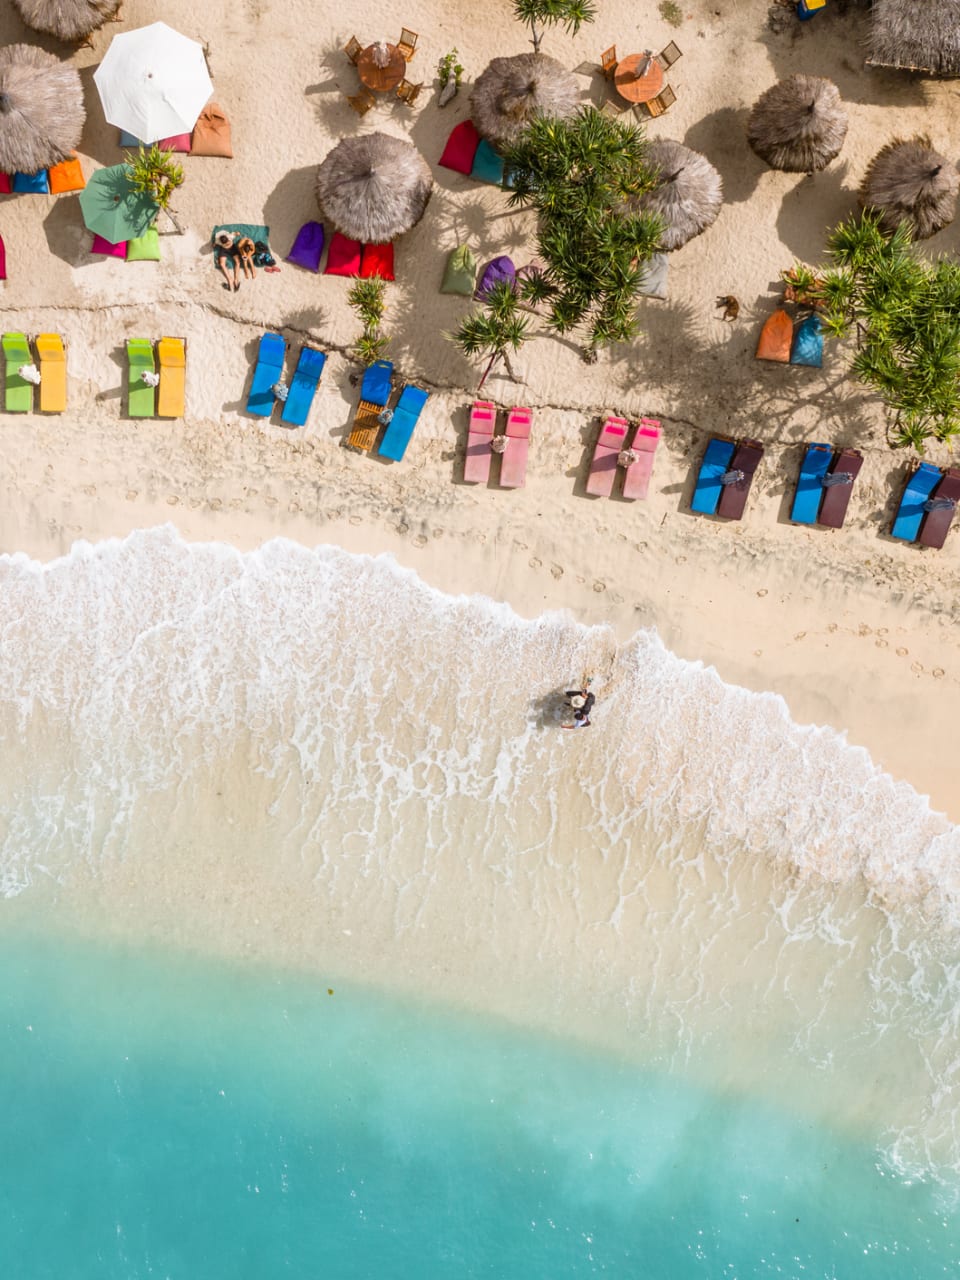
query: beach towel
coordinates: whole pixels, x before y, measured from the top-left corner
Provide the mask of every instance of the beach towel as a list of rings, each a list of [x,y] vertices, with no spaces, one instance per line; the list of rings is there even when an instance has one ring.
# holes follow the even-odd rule
[[[790,364],[820,368],[822,364],[823,340],[821,331],[822,327],[820,317],[815,314],[810,314],[798,325],[794,334],[790,360]]]
[[[254,264],[258,266],[269,265],[273,264],[273,259],[269,252],[269,227],[261,224],[247,224],[235,223],[215,225],[211,233],[211,241],[219,231],[225,231],[233,233],[238,237],[248,237],[253,240],[255,244],[265,245],[268,262],[262,260],[264,255],[258,251],[254,258]],[[232,262],[236,255],[227,250],[221,250],[214,243],[213,263],[218,269],[221,255],[225,256],[228,262]]]
[[[316,221],[308,221],[301,227],[285,260],[312,272],[318,273],[325,240],[323,225]]]
[[[471,120],[466,120],[455,126],[448,138],[446,145],[439,161],[440,165],[466,175],[470,175],[476,153],[481,141],[480,136]]]
[[[360,273],[361,278],[378,278],[388,281],[394,281],[394,247],[392,243],[369,243],[362,246]]]
[[[481,139],[475,153],[469,175],[475,180],[502,187],[504,180],[504,165],[503,158],[497,153],[486,139]]]
[[[143,236],[129,240],[126,245],[125,261],[159,261],[161,256],[158,232],[155,226],[147,229]]]
[[[49,191],[53,194],[60,194],[83,189],[86,185],[79,159],[75,156],[49,169],[48,174]]]
[[[324,274],[330,274],[342,276],[357,276],[360,270],[361,246],[359,241],[351,240],[336,231],[330,242]]]
[[[12,190],[11,175],[7,173],[0,173],[0,194],[9,194]]]
[[[197,156],[233,158],[231,127],[223,109],[217,103],[208,103],[200,114],[193,131],[190,149],[191,154]]]
[[[31,193],[48,194],[50,190],[47,169],[31,174],[18,172],[13,174],[12,189],[13,193]]]
[[[467,245],[460,245],[451,251],[448,257],[440,289],[440,293],[472,297],[476,286],[477,259]]]
[[[484,268],[475,292],[476,299],[482,301],[495,286],[500,283],[507,283],[513,289],[516,279],[516,272],[512,260],[507,256],[500,256],[491,260]]]
[[[101,236],[94,234],[90,250],[90,254],[96,254],[124,258],[126,253],[126,246],[127,242],[119,242],[114,244],[106,240]]]

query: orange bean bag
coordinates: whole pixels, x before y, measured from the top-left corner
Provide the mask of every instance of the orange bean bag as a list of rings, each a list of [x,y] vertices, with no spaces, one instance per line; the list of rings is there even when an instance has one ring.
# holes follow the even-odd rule
[[[56,194],[82,190],[86,185],[79,159],[75,156],[49,169],[48,173],[49,189],[51,193]]]

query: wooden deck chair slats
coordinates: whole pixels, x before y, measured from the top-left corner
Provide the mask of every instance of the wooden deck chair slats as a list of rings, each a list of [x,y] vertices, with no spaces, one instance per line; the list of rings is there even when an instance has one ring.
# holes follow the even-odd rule
[[[36,343],[41,376],[40,389],[40,411],[46,413],[60,413],[66,410],[66,353],[62,338],[57,334],[44,333],[37,336]]]
[[[676,101],[676,94],[670,86],[666,84],[659,94],[642,105],[650,117],[658,117],[665,113]]]
[[[601,70],[603,75],[609,80],[613,80],[615,75],[618,58],[615,45],[609,48],[601,54]]]
[[[403,79],[397,87],[396,92],[396,96],[407,105],[413,105],[417,98],[423,86],[423,83],[413,83]]]
[[[348,439],[348,444],[352,447],[367,452],[371,450],[381,425],[378,418],[384,407],[362,400],[358,404],[353,423]]]
[[[358,115],[363,116],[375,105],[376,99],[370,91],[364,89],[354,96],[347,95],[347,101]]]
[[[418,40],[418,34],[402,27],[400,39],[397,46],[406,61],[410,61],[415,53]]]
[[[161,337],[157,345],[160,378],[157,401],[157,416],[164,418],[179,418],[185,415],[185,386],[186,338]]]
[[[674,41],[670,41],[656,56],[656,60],[661,66],[665,70],[671,66],[682,56],[682,52]]]
[[[355,36],[351,36],[344,49],[346,55],[350,61],[356,64],[362,51],[363,47]]]

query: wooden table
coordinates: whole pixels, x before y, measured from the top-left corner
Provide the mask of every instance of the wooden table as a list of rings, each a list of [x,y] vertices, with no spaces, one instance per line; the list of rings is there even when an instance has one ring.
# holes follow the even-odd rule
[[[614,82],[618,94],[630,103],[642,103],[648,101],[657,95],[663,86],[664,72],[655,57],[650,56],[650,64],[645,74],[638,78],[636,73],[648,55],[641,53],[628,56],[619,62],[616,69]]]
[[[374,58],[377,42],[364,49],[359,56],[357,63],[358,75],[363,85],[376,92],[385,93],[395,89],[404,77],[406,68],[406,60],[397,46],[387,43],[386,47],[390,58],[385,67],[378,66]]]

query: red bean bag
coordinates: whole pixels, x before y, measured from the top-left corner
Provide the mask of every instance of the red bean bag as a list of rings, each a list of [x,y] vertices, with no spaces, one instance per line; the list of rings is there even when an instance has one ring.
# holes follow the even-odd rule
[[[450,135],[438,164],[466,175],[471,173],[476,152],[480,144],[480,136],[471,120],[466,120],[455,126]]]
[[[0,173],[0,194],[8,194],[12,192],[11,178],[8,173]]]
[[[329,245],[327,261],[324,273],[343,276],[357,276],[360,270],[361,260],[361,246],[359,241],[349,239],[338,232],[334,232]]]
[[[362,278],[378,278],[388,281],[394,281],[394,249],[392,243],[370,243],[363,245],[360,272]]]

